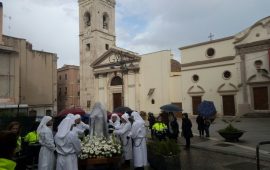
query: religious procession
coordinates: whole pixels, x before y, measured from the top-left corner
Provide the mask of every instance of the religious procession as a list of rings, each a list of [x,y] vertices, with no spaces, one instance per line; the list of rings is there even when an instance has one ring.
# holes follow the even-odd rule
[[[175,113],[183,110],[172,104],[161,107],[161,113],[156,116],[152,113],[148,113],[147,118],[142,114],[127,107],[123,107],[118,113],[109,113],[104,106],[104,105],[98,102],[94,106],[89,115],[88,119],[84,119],[80,114],[72,113],[67,113],[59,119],[48,116],[44,116],[40,122],[35,122],[28,133],[23,138],[21,135],[22,125],[16,121],[9,123],[7,130],[0,133],[0,166],[5,165],[7,170],[26,170],[30,169],[47,170],[94,170],[98,169],[127,170],[131,169],[140,170],[152,168],[153,169],[181,169],[179,160],[180,146],[178,139],[180,132],[180,128]],[[188,117],[188,113],[183,113],[181,134],[186,140],[185,150],[190,148],[190,139],[193,135],[191,130],[192,124]],[[163,163],[164,160],[168,161],[169,158],[173,159],[168,163]]]

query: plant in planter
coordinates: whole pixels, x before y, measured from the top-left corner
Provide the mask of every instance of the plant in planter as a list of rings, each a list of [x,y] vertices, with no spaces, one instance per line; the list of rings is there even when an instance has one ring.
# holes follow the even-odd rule
[[[238,129],[233,126],[232,123],[232,122],[237,119],[234,119],[230,121],[224,120],[222,120],[226,123],[228,123],[228,126],[227,126],[223,129],[218,130],[218,133],[224,138],[225,138],[226,141],[230,142],[239,141],[239,139],[243,134],[246,131],[240,130]]]
[[[160,170],[181,170],[180,153],[180,147],[175,141],[166,139],[168,140],[158,141],[152,141],[147,143],[148,156],[148,160],[150,165],[153,169]]]

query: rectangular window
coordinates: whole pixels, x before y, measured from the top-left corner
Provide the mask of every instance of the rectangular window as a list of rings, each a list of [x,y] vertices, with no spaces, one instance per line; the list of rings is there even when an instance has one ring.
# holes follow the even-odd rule
[[[65,95],[67,95],[67,87],[65,87]]]
[[[87,102],[87,108],[90,108],[91,104],[91,101],[89,99]]]
[[[67,80],[67,74],[65,74],[65,80]]]
[[[86,51],[90,51],[91,47],[90,43],[86,44]]]
[[[61,88],[59,88],[58,96],[61,96]]]
[[[59,77],[59,80],[61,80],[61,74]]]
[[[77,95],[80,96],[80,92],[77,92]]]
[[[109,50],[109,44],[105,44],[105,49],[108,50]]]

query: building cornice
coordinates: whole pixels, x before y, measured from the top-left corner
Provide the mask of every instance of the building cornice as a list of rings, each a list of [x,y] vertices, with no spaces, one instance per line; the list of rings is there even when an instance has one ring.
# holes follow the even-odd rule
[[[209,64],[221,62],[233,60],[235,59],[235,56],[229,56],[225,57],[213,59],[206,60],[202,61],[198,61],[184,64],[181,64],[181,68],[195,66],[207,64]]]
[[[203,42],[199,43],[186,46],[178,48],[180,49],[178,50],[182,50],[195,47],[204,45],[211,44],[218,42],[224,41],[232,39],[234,39],[234,36],[228,36],[230,37],[225,37],[220,39],[212,40],[211,41]]]
[[[0,45],[0,51],[3,52],[9,53],[16,52],[18,52],[12,47],[8,46]]]
[[[235,47],[238,55],[239,54],[243,54],[257,52],[265,50],[268,50],[270,47],[270,39],[265,40],[249,43],[237,45]]]

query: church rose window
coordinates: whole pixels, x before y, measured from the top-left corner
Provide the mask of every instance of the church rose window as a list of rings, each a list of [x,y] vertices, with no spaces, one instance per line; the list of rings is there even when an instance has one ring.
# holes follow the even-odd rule
[[[215,49],[213,48],[208,48],[206,52],[206,55],[209,57],[213,57],[215,54]]]
[[[230,79],[231,77],[231,72],[229,71],[224,71],[223,76],[224,79]]]
[[[192,76],[192,79],[194,82],[198,82],[199,80],[199,76],[195,74],[195,75]]]
[[[118,76],[117,76],[113,78],[111,82],[111,86],[116,86],[124,84],[123,83],[122,79]]]

